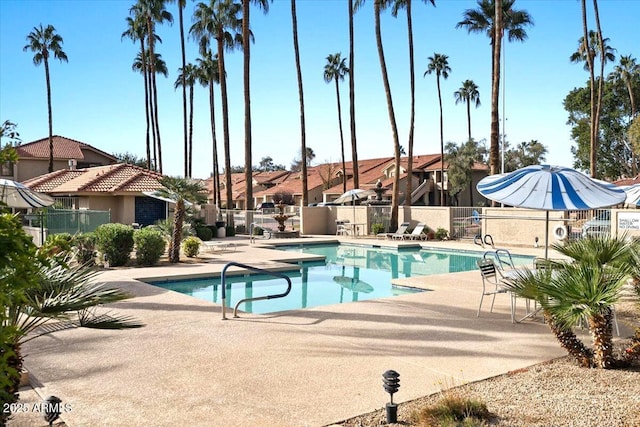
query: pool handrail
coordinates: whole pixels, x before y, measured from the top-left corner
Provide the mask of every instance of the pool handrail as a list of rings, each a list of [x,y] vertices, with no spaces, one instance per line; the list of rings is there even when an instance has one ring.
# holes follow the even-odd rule
[[[287,296],[290,292],[292,288],[292,284],[291,280],[287,275],[280,273],[259,268],[236,262],[228,262],[223,268],[221,274],[222,300],[222,320],[227,320],[226,315],[226,272],[228,268],[233,266],[243,268],[251,271],[255,273],[259,273],[285,279],[287,283],[287,289],[284,293],[258,297],[242,299],[236,303],[233,313],[234,318],[240,317],[237,314],[238,305],[250,301],[255,301],[269,299],[281,298]]]

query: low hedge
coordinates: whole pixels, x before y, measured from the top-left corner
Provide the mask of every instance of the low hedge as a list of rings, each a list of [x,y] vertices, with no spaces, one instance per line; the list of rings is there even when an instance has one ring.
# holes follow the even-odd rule
[[[140,265],[151,266],[156,264],[165,251],[166,245],[166,241],[164,238],[163,233],[156,229],[146,227],[135,231],[133,237],[136,248],[136,262]]]
[[[134,245],[133,235],[134,231],[133,227],[127,225],[115,223],[99,225],[95,230],[96,244],[100,252],[105,255],[110,266],[120,266],[124,265],[129,261]]]

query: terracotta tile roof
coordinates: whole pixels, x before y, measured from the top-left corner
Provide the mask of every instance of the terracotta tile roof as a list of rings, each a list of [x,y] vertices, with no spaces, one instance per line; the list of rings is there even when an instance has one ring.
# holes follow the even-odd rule
[[[636,176],[631,178],[626,178],[620,179],[614,182],[615,185],[620,186],[630,185],[639,184],[640,182],[640,173]]]
[[[75,170],[63,169],[41,176],[32,178],[23,182],[23,184],[32,189],[39,192],[48,192],[83,174],[85,170]]]
[[[82,192],[99,193],[130,192],[137,193],[145,191],[153,191],[162,187],[159,182],[163,175],[129,164],[116,164],[112,165],[74,170],[61,170],[26,181],[24,184],[35,190],[51,193],[78,193]]]
[[[82,160],[85,158],[82,150],[91,150],[99,153],[115,161],[117,160],[114,156],[85,143],[58,135],[53,135],[53,146],[54,148],[53,157],[57,159],[71,159]],[[21,145],[16,148],[19,158],[36,158],[49,159],[49,142],[48,137],[45,138]]]

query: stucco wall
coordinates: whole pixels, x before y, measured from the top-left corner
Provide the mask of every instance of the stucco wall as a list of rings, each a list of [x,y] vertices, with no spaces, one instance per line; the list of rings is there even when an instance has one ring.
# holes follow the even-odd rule
[[[545,242],[545,230],[546,224],[544,211],[516,208],[483,208],[482,233],[484,235],[488,234],[492,236],[493,240],[496,245],[507,244],[530,246],[534,246],[536,236],[538,239],[538,245],[542,247]],[[560,225],[568,225],[566,213],[561,211],[549,211],[549,244],[557,241],[553,233],[555,228]]]
[[[443,228],[447,230],[451,233],[452,226],[451,221],[451,209],[448,207],[419,207],[414,206],[409,208],[399,208],[399,223],[406,222],[410,222],[410,228],[414,228],[419,222],[425,223],[429,229],[435,231],[439,228]]]
[[[324,235],[328,234],[335,234],[335,229],[331,233],[328,227],[332,222],[335,226],[335,221],[330,220],[331,213],[328,207],[301,207],[301,214],[300,230],[301,234],[317,234]]]

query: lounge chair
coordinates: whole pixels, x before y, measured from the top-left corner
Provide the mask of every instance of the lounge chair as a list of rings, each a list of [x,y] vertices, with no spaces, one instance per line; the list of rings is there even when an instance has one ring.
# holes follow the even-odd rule
[[[427,236],[427,235],[423,233],[424,229],[426,228],[426,224],[422,223],[418,223],[411,233],[407,234],[403,234],[401,238],[404,240],[406,239],[413,240],[426,240]]]
[[[202,241],[202,251],[206,253],[214,253],[216,252],[221,253],[225,251],[236,251],[236,244],[232,242],[214,241]]]
[[[397,230],[393,233],[379,233],[378,232],[377,237],[384,237],[387,239],[391,238],[392,239],[400,238],[401,239],[403,235],[405,235],[406,232],[410,224],[409,222],[403,222],[405,223],[401,223]]]

